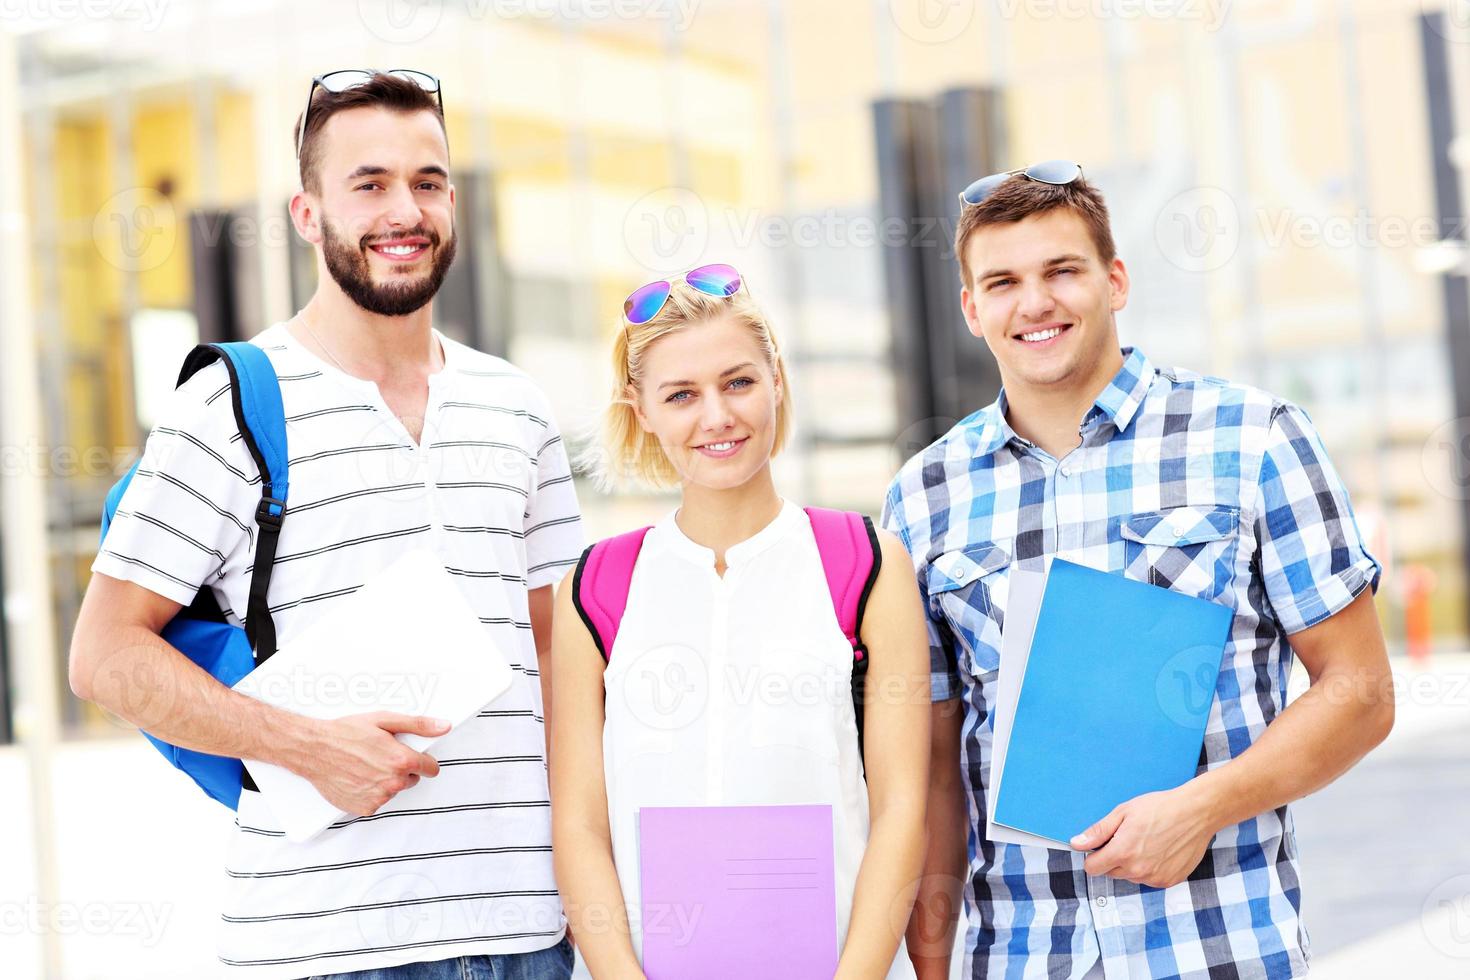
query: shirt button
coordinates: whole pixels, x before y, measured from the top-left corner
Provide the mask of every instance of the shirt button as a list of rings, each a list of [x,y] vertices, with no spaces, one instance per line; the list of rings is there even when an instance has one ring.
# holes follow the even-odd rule
[[[1099,896],[1096,900],[1097,906],[1101,908],[1106,907],[1107,903],[1107,898],[1104,896]]]
[[[1070,477],[1072,472],[1069,466],[1061,466],[1060,472],[1063,477]]]

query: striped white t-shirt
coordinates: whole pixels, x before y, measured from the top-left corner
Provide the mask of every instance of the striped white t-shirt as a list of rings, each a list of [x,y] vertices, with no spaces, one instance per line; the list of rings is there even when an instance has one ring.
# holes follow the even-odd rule
[[[426,547],[435,551],[515,670],[513,689],[433,747],[441,775],[421,782],[408,807],[398,797],[373,816],[343,820],[309,843],[288,843],[257,793],[244,792],[228,850],[219,958],[253,977],[295,977],[362,970],[455,956],[533,951],[558,943],[565,928],[553,875],[542,700],[526,592],[558,581],[576,562],[584,541],[566,453],[543,393],[513,365],[441,337],[446,367],[431,377],[422,438],[417,446],[371,382],[352,377],[313,356],[279,323],[256,337],[279,375],[287,423],[290,491],[268,599],[281,646],[408,549]],[[92,569],[187,605],[206,582],[232,622],[240,624],[247,607],[260,479],[235,422],[227,372],[216,362],[181,386],[149,444]]]

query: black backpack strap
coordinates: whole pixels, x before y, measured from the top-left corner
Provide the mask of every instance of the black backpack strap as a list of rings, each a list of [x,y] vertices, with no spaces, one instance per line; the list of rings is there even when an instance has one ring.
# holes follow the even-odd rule
[[[864,708],[866,701],[866,676],[870,661],[866,645],[861,642],[861,629],[867,604],[880,573],[882,564],[881,547],[873,524],[870,518],[863,514],[862,520],[872,553],[872,563],[858,600],[856,623],[856,632],[860,640],[855,646],[855,655],[852,674],[852,694],[858,734],[859,756],[864,759]]]
[[[257,527],[252,575],[245,618],[245,630],[258,663],[268,659],[277,649],[277,635],[267,599],[288,493],[287,437],[279,383],[272,363],[262,349],[250,343],[199,344],[187,357],[178,379],[180,385],[212,361],[221,360],[229,374],[231,398],[237,427],[261,477],[261,498],[254,513]]]

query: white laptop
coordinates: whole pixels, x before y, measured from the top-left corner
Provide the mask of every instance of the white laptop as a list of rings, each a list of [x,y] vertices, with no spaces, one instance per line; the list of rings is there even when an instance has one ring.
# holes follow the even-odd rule
[[[438,717],[457,727],[511,687],[512,670],[450,575],[432,552],[420,549],[404,555],[310,625],[234,686],[235,690],[275,706],[315,718],[329,719],[377,711]],[[281,767],[247,759],[246,766],[289,841],[307,841],[346,815],[317,792],[308,780]],[[402,733],[395,737],[417,751],[426,751],[440,739]],[[398,801],[425,787],[422,782],[395,796]]]

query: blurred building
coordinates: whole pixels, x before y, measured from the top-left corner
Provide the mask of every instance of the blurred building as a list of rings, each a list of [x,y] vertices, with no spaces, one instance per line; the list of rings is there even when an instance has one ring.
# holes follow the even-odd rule
[[[1432,620],[1445,643],[1464,640],[1463,503],[1470,484],[1458,442],[1442,286],[1424,44],[1439,31],[1456,79],[1465,79],[1467,25],[1445,16],[1425,34],[1432,2],[1273,0],[872,0],[816,3],[749,0],[367,0],[312,4],[257,0],[119,0],[105,19],[88,19],[80,6],[17,24],[22,88],[4,97],[21,119],[35,286],[33,329],[42,353],[45,431],[33,449],[46,461],[56,616],[64,640],[89,574],[102,496],[135,454],[184,354],[199,337],[247,336],[290,315],[312,290],[310,255],[294,239],[284,205],[297,183],[291,133],[313,74],[344,67],[416,67],[442,77],[462,233],[467,244],[437,311],[447,333],[508,356],[543,382],[567,431],[590,424],[608,386],[605,345],[630,288],[705,261],[732,261],[773,317],[792,362],[799,440],[777,469],[779,486],[802,501],[877,511],[888,479],[924,425],[901,409],[892,299],[885,285],[885,258],[912,247],[949,251],[943,211],[925,228],[884,214],[878,121],[883,103],[925,103],[956,91],[990,92],[999,107],[991,149],[1009,167],[1054,157],[1076,158],[1107,195],[1134,289],[1119,329],[1153,358],[1261,385],[1304,405],[1320,427],[1380,558],[1435,570]],[[592,534],[607,533],[667,508],[667,499],[605,498],[582,486]],[[1391,634],[1401,629],[1393,577],[1379,598]]]

